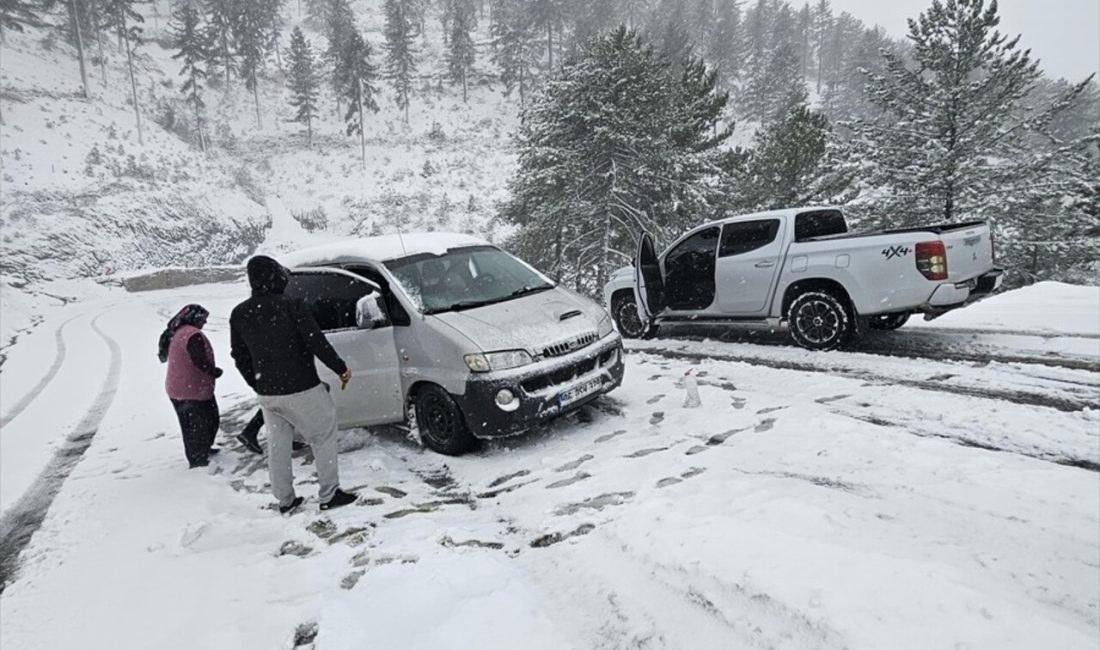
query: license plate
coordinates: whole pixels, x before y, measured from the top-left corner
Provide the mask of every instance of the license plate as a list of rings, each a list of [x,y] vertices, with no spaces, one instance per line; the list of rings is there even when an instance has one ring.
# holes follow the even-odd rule
[[[558,398],[559,406],[563,408],[595,393],[602,387],[602,379],[598,378],[594,378],[559,394]]]

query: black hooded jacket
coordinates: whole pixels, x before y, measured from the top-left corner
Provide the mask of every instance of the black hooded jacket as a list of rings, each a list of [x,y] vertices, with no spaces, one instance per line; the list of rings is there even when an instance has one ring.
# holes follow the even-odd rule
[[[301,301],[282,295],[290,278],[287,270],[271,257],[255,256],[246,265],[252,291],[252,297],[236,306],[230,316],[231,350],[236,366],[248,384],[260,395],[287,395],[311,389],[320,383],[314,362],[315,356],[336,374],[345,373],[347,366],[327,340],[308,309]]]

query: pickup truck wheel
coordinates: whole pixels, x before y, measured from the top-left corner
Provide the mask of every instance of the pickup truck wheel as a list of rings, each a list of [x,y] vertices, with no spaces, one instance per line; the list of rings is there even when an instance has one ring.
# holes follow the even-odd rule
[[[476,441],[468,430],[461,410],[450,395],[441,387],[433,385],[421,386],[416,395],[414,403],[415,407],[416,423],[423,441],[431,450],[447,455],[461,455],[475,446]]]
[[[793,339],[799,346],[812,350],[834,350],[848,341],[853,327],[853,318],[844,304],[836,297],[830,293],[818,291],[809,291],[798,296],[791,302],[786,315],[790,332]]]
[[[894,313],[892,314],[882,314],[871,317],[870,324],[871,329],[880,330],[895,330],[901,327],[908,321],[910,314],[906,313]]]
[[[646,333],[647,327],[638,314],[635,298],[629,295],[625,295],[613,299],[613,317],[620,333],[625,338],[631,339],[642,338]]]

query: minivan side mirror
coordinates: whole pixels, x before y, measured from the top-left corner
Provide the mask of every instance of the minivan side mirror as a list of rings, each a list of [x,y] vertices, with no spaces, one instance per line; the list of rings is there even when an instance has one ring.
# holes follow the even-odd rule
[[[358,328],[367,330],[383,328],[391,324],[384,305],[382,296],[377,293],[372,293],[359,299],[356,304],[356,323]]]

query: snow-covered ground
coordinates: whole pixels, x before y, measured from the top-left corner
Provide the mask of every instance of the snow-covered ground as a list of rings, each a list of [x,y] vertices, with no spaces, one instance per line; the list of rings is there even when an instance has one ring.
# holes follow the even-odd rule
[[[248,291],[239,282],[134,294],[104,288],[99,296],[60,310],[11,348],[1,374],[0,494],[4,512],[57,492],[0,599],[0,647],[12,650],[79,648],[417,648],[1097,648],[1100,605],[1100,331],[1083,319],[1100,311],[1097,289],[1042,285],[992,298],[943,322],[873,337],[857,351],[815,354],[789,347],[779,332],[706,339],[694,334],[630,344],[624,385],[599,403],[526,436],[495,442],[464,458],[447,458],[419,449],[396,430],[342,432],[342,483],[362,497],[355,507],[319,514],[308,454],[297,461],[296,476],[307,506],[288,519],[271,512],[265,464],[231,440],[255,405],[228,358],[226,314]],[[207,471],[187,471],[175,417],[162,391],[163,367],[155,360],[154,340],[173,309],[199,300],[215,314],[208,327],[226,375],[218,384],[225,448]],[[685,408],[684,374],[698,378],[703,407]],[[1074,304],[1082,320],[1036,316],[1067,312]]]

